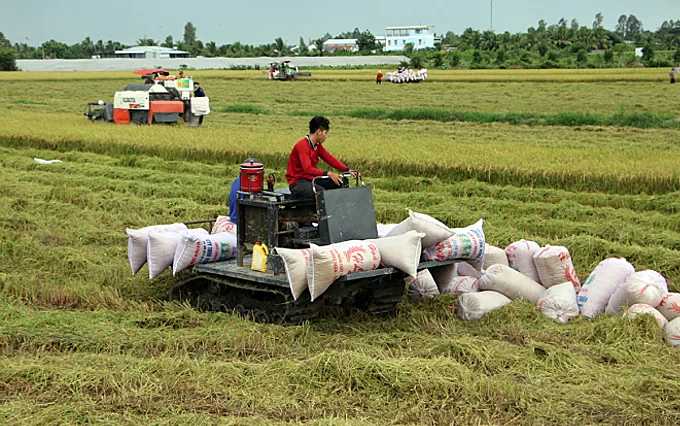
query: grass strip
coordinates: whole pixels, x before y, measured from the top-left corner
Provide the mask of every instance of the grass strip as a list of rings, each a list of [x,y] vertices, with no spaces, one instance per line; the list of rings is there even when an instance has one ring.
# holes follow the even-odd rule
[[[294,116],[310,116],[315,115],[344,116],[363,119],[378,120],[405,120],[424,121],[490,123],[507,123],[513,125],[534,125],[575,127],[580,126],[604,126],[646,128],[675,128],[680,127],[680,122],[674,121],[676,117],[669,114],[662,115],[648,112],[639,112],[627,113],[622,111],[609,115],[575,112],[567,112],[549,115],[545,114],[523,113],[497,113],[449,110],[432,108],[387,110],[379,108],[362,108],[352,110],[328,112],[324,113],[317,111],[293,111],[288,114]]]

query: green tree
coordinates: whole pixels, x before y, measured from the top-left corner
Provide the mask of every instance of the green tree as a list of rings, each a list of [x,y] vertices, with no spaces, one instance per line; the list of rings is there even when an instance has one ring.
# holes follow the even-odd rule
[[[300,37],[299,41],[298,50],[298,54],[301,56],[305,56],[309,54],[309,51],[307,45],[304,40],[303,37]]]
[[[433,53],[432,58],[433,66],[437,68],[441,67],[444,63],[444,56],[442,52],[441,51],[437,51]]]
[[[289,54],[290,52],[290,48],[286,44],[284,40],[280,37],[279,37],[274,40],[274,45],[275,53],[279,56],[284,56]]]
[[[642,61],[648,63],[653,61],[654,59],[655,53],[651,41],[647,41],[644,45],[642,51]]]
[[[413,55],[414,51],[414,44],[412,43],[407,43],[403,48],[403,54],[408,57],[410,58]]]
[[[587,61],[587,57],[586,53],[584,49],[579,49],[576,56],[576,62],[579,64],[583,64]]]
[[[324,54],[324,48],[323,44],[325,40],[322,38],[314,40],[314,44],[318,53],[319,56],[323,56]]]
[[[150,38],[142,38],[137,41],[137,45],[140,46],[156,46],[157,44],[158,43],[154,40]]]
[[[615,28],[615,33],[621,36],[621,37],[625,37],[626,32],[626,28],[627,16],[625,15],[621,15],[618,20],[617,24]]]
[[[15,52],[10,49],[0,49],[0,71],[17,71],[18,69],[16,65],[16,59]]]
[[[211,41],[207,43],[206,44],[203,50],[203,55],[207,57],[213,57],[218,56],[218,48],[215,42]]]
[[[161,45],[162,47],[173,48],[174,46],[174,41],[172,35],[168,35],[165,40]]]
[[[461,57],[459,53],[455,51],[451,52],[449,52],[448,58],[448,62],[451,67],[457,67],[460,65],[461,61]]]
[[[377,48],[376,43],[377,45],[375,38],[369,30],[365,30],[364,32],[359,34],[357,38],[357,44],[360,51],[371,51]]]
[[[183,40],[186,44],[190,46],[196,42],[196,37],[197,31],[196,27],[190,22],[185,23]]]
[[[613,50],[609,49],[607,49],[604,53],[603,60],[604,58],[605,63],[610,63],[613,61],[614,55],[614,54]]]
[[[679,48],[675,50],[672,57],[673,61],[677,64],[680,63],[680,46]]]
[[[628,40],[632,40],[641,34],[642,30],[642,22],[636,18],[636,16],[631,14],[627,17],[625,28],[625,38]]]
[[[0,48],[10,49],[11,48],[11,44],[10,40],[6,39],[3,33],[1,31],[0,34]]]

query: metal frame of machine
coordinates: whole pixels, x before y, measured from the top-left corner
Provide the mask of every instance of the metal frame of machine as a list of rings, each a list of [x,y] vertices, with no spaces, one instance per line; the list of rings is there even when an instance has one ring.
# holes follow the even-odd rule
[[[316,318],[330,308],[335,314],[338,307],[357,308],[374,315],[394,313],[404,297],[404,272],[392,267],[386,267],[375,270],[355,272],[340,278],[319,298],[312,303],[306,290],[297,301],[292,298],[283,260],[273,250],[268,259],[266,272],[251,270],[249,263],[253,245],[257,242],[266,242],[269,247],[306,248],[312,243],[323,245],[354,239],[367,239],[378,237],[371,189],[357,179],[356,186],[320,192],[315,199],[299,199],[292,197],[288,190],[266,191],[255,193],[241,192],[246,197],[237,201],[237,257],[231,260],[194,266],[189,277],[175,286],[170,294],[174,299],[185,300],[199,309],[229,312],[233,311],[260,322],[295,323]],[[417,269],[444,267],[457,261],[422,262]]]

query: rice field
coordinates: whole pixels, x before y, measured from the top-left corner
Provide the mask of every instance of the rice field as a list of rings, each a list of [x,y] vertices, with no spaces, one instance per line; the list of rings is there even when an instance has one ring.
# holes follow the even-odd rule
[[[395,318],[373,319],[360,313],[298,326],[260,325],[232,315],[200,312],[168,301],[169,290],[178,280],[166,272],[150,283],[143,275],[130,276],[124,228],[209,218],[228,211],[228,188],[245,156],[257,156],[282,184],[290,146],[304,135],[310,117],[291,113],[322,111],[332,120],[327,148],[351,166],[362,170],[373,189],[378,220],[386,224],[404,219],[408,208],[434,216],[452,226],[466,226],[484,217],[488,243],[502,247],[522,238],[569,248],[582,281],[607,256],[625,257],[638,269],[662,270],[671,291],[680,291],[680,149],[677,128],[640,128],[611,125],[536,126],[501,122],[443,122],[431,120],[379,120],[343,115],[342,111],[376,107],[388,111],[429,108],[495,114],[625,113],[678,114],[671,106],[676,96],[663,70],[433,71],[427,83],[375,86],[372,70],[321,70],[307,81],[268,82],[260,71],[204,71],[194,73],[210,98],[212,111],[202,129],[173,126],[122,126],[89,122],[81,115],[87,101],[111,100],[114,92],[137,80],[131,73],[5,73],[0,75],[0,251],[0,415],[9,424],[430,424],[676,424],[680,422],[678,352],[665,344],[662,333],[651,317],[633,321],[606,316],[559,325],[543,316],[531,304],[517,301],[477,322],[463,322],[454,314],[451,295],[421,303],[403,302]],[[249,105],[265,111],[226,112],[234,105]],[[35,163],[33,157],[63,161],[49,166]]]

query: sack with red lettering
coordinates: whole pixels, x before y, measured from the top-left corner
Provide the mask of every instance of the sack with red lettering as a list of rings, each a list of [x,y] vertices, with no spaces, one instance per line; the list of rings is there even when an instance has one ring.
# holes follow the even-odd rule
[[[126,232],[129,238],[128,241],[128,258],[133,275],[136,274],[147,261],[147,253],[148,233],[153,231],[158,232],[179,232],[188,229],[186,225],[182,223],[177,223],[173,224],[151,226],[138,229],[126,229]]]
[[[421,259],[428,261],[436,261],[453,259],[470,260],[479,262],[483,262],[485,245],[485,236],[483,230],[483,218],[473,225],[463,228],[451,229],[453,235],[429,247],[425,245],[425,238],[423,241],[424,250]]]
[[[669,322],[664,329],[666,337],[666,342],[673,347],[676,348],[680,347],[680,318],[676,318]]]
[[[324,246],[318,246],[310,243],[311,248],[309,265],[307,271],[308,286],[312,301],[322,295],[334,281],[342,276],[357,272],[373,270],[378,268],[381,260],[379,251],[376,245],[358,239]]]
[[[182,233],[180,232],[157,232],[153,231],[148,233],[147,255],[148,261],[149,279],[153,279],[162,273],[166,269],[173,265],[174,255]],[[202,228],[197,228],[184,231],[199,236],[207,236],[209,232]]]
[[[533,256],[541,247],[534,241],[521,240],[508,245],[505,249],[506,256],[508,260],[508,266],[520,272],[535,281],[541,283],[534,261]]]
[[[654,318],[658,326],[663,330],[668,323],[668,320],[656,309],[649,305],[645,304],[636,304],[629,307],[626,312],[623,313],[623,318],[635,319],[639,315],[652,315]]]
[[[573,265],[569,251],[566,247],[545,245],[546,246],[534,253],[533,257],[541,284],[546,288],[568,281],[572,282],[577,293],[580,289],[581,285]]]
[[[212,229],[211,234],[215,234],[225,232],[235,235],[237,234],[236,224],[232,222],[229,216],[218,216],[214,224]]]
[[[488,269],[491,265],[498,264],[509,266],[508,259],[504,250],[498,247],[487,244],[485,244],[484,254],[483,261],[483,269]]]
[[[412,230],[426,234],[422,241],[422,247],[428,247],[453,235],[454,231],[438,220],[428,215],[409,210],[409,217],[393,228],[386,236],[391,236],[400,235]]]
[[[433,298],[439,295],[440,293],[436,284],[429,270],[425,269],[418,272],[417,276],[414,278],[406,277],[405,281],[408,286],[407,292],[409,299],[414,301]]]
[[[658,272],[651,270],[645,270],[628,275],[611,297],[606,308],[605,312],[609,314],[615,314],[620,311],[625,307],[640,303],[648,304],[653,307],[658,306],[663,298],[668,292],[667,283],[664,277]]]
[[[565,324],[571,319],[579,316],[579,308],[577,303],[575,290],[571,282],[566,282],[561,284],[555,285],[544,291],[537,303],[537,306],[545,316],[554,319],[561,324]]]
[[[468,293],[479,292],[478,285],[478,280],[476,277],[468,276],[459,276],[453,277],[448,285],[440,289],[440,293],[445,294],[447,293],[452,294],[459,294]]]
[[[464,320],[478,320],[482,318],[489,312],[493,310],[498,310],[512,301],[502,294],[494,291],[483,291],[474,293],[466,293],[461,295],[456,299],[455,308],[457,315]]]
[[[580,308],[581,314],[587,317],[593,317],[604,312],[609,300],[616,290],[627,277],[635,272],[635,268],[623,258],[608,258],[599,263],[584,283],[578,294],[577,302]]]
[[[663,298],[659,305],[656,309],[669,321],[671,321],[676,318],[680,316],[680,293],[667,293]]]
[[[521,298],[535,304],[546,289],[544,287],[524,275],[505,265],[496,264],[491,266],[478,280],[478,288],[483,291],[490,290],[498,292],[508,297],[513,300]]]
[[[235,256],[237,243],[236,236],[225,232],[206,236],[192,235],[191,233],[183,232],[174,255],[173,268],[173,275],[177,275],[178,273],[192,265],[201,264],[231,259]]]

